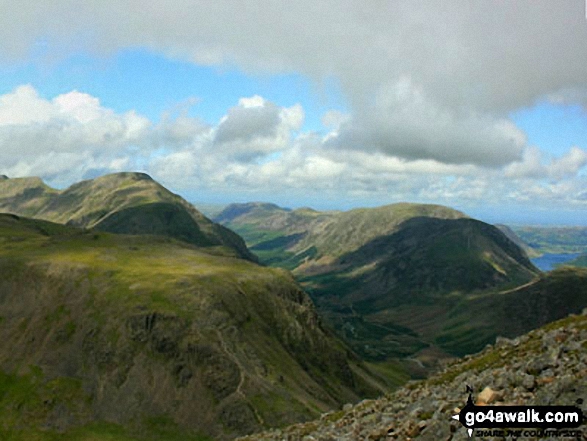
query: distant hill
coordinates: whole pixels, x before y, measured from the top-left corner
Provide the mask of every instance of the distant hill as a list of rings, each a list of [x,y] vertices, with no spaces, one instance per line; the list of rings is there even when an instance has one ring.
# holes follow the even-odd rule
[[[587,253],[587,227],[550,227],[528,226],[510,226],[513,231],[532,251],[533,255],[541,255],[545,253]]]
[[[219,246],[231,251],[240,257],[252,260],[257,260],[239,236],[226,228],[212,222],[181,197],[171,192],[143,173],[126,172],[107,175],[98,178],[77,183],[62,191],[49,188],[40,178],[17,178],[0,180],[0,211],[55,222],[116,233],[165,235],[200,246]]]
[[[320,268],[329,272],[331,263],[342,255],[354,251],[379,236],[392,233],[405,220],[420,216],[454,219],[466,217],[463,213],[446,207],[435,205],[400,203],[374,208],[356,209],[345,212],[332,211],[328,212],[321,212],[307,208],[291,210],[264,203],[251,203],[247,204],[232,204],[225,208],[214,220],[232,229],[241,235],[263,262],[287,268],[302,274],[309,265],[314,273]]]
[[[478,351],[500,335],[514,336],[587,307],[586,275],[581,272],[556,272],[545,276],[530,262],[520,240],[512,230],[496,227],[470,218],[458,211],[436,205],[396,204],[370,209],[352,210],[348,212],[320,212],[309,209],[289,210],[268,204],[254,203],[229,206],[217,219],[241,234],[263,263],[290,269],[312,297],[324,319],[364,358],[380,364],[399,359],[416,376],[426,374],[439,358],[457,356]],[[519,314],[514,321],[508,311],[514,310]]]
[[[572,260],[565,263],[565,265],[579,267],[587,267],[587,254],[583,254]]]
[[[262,266],[228,255],[216,247],[199,247],[164,236],[132,236],[81,229],[67,225],[0,214],[0,431],[0,438],[15,440],[95,439],[152,440],[184,440],[225,439],[266,428],[307,419],[352,400],[381,393],[382,383],[359,359],[323,328],[311,301],[286,271]]]

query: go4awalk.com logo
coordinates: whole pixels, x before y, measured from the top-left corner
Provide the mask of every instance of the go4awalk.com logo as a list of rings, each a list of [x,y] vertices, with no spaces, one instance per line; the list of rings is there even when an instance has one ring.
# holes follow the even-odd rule
[[[469,395],[466,406],[457,414],[452,417],[466,427],[469,435],[486,436],[541,437],[581,437],[580,427],[584,420],[582,410],[576,406],[510,406],[506,405],[494,406],[485,405],[481,406],[474,404],[472,398],[472,389],[467,385]]]

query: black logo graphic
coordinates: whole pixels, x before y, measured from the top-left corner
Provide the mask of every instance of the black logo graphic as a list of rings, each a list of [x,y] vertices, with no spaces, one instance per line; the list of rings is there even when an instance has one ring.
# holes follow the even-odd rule
[[[581,408],[573,406],[475,406],[472,397],[473,389],[467,385],[468,400],[465,406],[458,414],[451,418],[458,421],[468,429],[469,438],[475,429],[488,429],[507,428],[511,431],[517,429],[540,429],[540,431],[532,431],[533,436],[539,435],[549,428],[558,433],[562,429],[570,429],[577,428],[585,421]],[[577,404],[581,404],[583,400],[577,400]]]

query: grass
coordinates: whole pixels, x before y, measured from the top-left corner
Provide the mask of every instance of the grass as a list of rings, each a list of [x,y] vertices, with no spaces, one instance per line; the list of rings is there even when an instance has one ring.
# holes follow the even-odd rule
[[[460,375],[466,372],[479,372],[491,368],[500,367],[508,364],[510,359],[514,357],[523,357],[525,353],[540,351],[542,345],[541,341],[537,336],[537,331],[533,331],[528,334],[530,338],[526,342],[515,347],[496,348],[494,347],[490,350],[474,356],[466,361],[462,361],[451,367],[444,373],[434,376],[426,382],[431,385],[442,385],[450,382]],[[574,327],[580,330],[587,329],[587,317],[572,315],[563,319],[552,322],[540,328],[540,332],[547,332],[556,329]]]
[[[25,310],[21,321],[11,318],[7,322],[21,333],[23,341],[32,348],[31,357],[44,357],[47,351],[57,351],[65,357],[81,343],[85,357],[79,367],[71,366],[81,376],[98,371],[112,388],[130,384],[146,397],[150,390],[136,386],[138,374],[130,369],[138,356],[141,364],[175,385],[177,363],[188,363],[194,377],[186,387],[194,387],[193,380],[202,381],[209,358],[204,350],[199,360],[191,362],[190,347],[208,347],[213,357],[236,357],[248,372],[241,390],[247,398],[258,396],[256,411],[275,425],[294,422],[293,416],[308,418],[338,403],[357,400],[359,389],[374,391],[367,378],[358,378],[352,387],[345,387],[346,349],[322,330],[311,308],[289,273],[277,268],[270,268],[166,238],[147,236],[129,236],[69,229],[62,235],[59,231],[39,232],[36,222],[0,215],[0,238],[22,238],[14,246],[0,246],[0,280],[23,288],[12,292],[22,296]],[[51,383],[50,379],[30,374],[23,376],[12,375],[6,380],[5,401],[0,400],[0,439],[27,440],[159,439],[164,440],[203,439],[199,434],[187,434],[176,428],[169,419],[157,419],[121,426],[106,422],[84,423],[91,421],[90,406],[78,380],[67,378]],[[74,426],[63,435],[46,425],[48,417],[45,401],[69,408]],[[29,286],[46,286],[41,305]],[[204,389],[202,397],[212,407],[218,405],[210,389]],[[156,328],[143,329],[144,318],[158,316]],[[218,340],[218,330],[225,336],[226,348]],[[266,376],[258,374],[259,365],[268,370]],[[274,413],[275,408],[283,410],[279,416]]]
[[[87,424],[82,426],[73,428],[63,432],[52,430],[43,430],[31,428],[24,428],[16,430],[0,429],[0,438],[4,441],[210,441],[213,439],[200,434],[187,432],[179,429],[176,425],[172,424],[150,423],[148,431],[139,431],[123,427],[117,424],[102,421]]]

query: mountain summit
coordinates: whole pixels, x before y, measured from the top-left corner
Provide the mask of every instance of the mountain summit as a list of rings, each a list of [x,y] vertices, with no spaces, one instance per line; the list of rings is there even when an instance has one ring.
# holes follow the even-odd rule
[[[75,226],[122,234],[150,234],[167,236],[199,246],[214,247],[221,247],[242,258],[256,261],[256,257],[250,252],[241,238],[228,229],[211,221],[181,197],[171,192],[144,173],[125,172],[106,175],[77,183],[62,191],[49,188],[40,178],[21,178],[0,180],[0,211]]]

